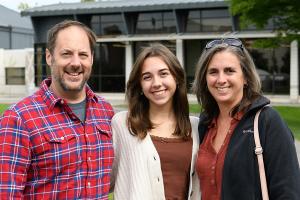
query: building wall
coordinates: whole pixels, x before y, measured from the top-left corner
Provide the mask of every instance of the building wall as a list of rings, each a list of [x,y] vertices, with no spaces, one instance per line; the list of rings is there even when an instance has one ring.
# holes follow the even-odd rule
[[[25,96],[33,92],[34,90],[34,65],[33,48],[30,48],[26,49],[10,50],[0,49],[0,96]],[[24,69],[24,79],[25,83],[23,84],[7,84],[6,70],[8,69]]]
[[[33,47],[34,37],[34,35],[33,30],[22,28],[18,28],[9,26],[7,27],[0,27],[0,48],[9,49],[14,49],[31,48]]]

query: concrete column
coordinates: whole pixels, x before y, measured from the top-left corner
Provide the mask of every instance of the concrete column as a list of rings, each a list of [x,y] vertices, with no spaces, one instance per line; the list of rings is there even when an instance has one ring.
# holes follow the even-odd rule
[[[291,102],[298,102],[299,96],[299,67],[298,48],[298,44],[297,40],[293,40],[295,41],[291,42],[290,55],[291,53],[290,62],[290,98]]]
[[[0,49],[0,87],[5,85],[5,79],[6,81],[5,73],[4,58],[4,49]]]
[[[25,82],[28,96],[29,95],[30,95],[35,91],[34,78],[34,53],[32,49],[26,49],[25,64]]]
[[[182,66],[183,67],[185,66],[183,66],[184,64],[184,60],[183,45],[183,40],[181,39],[177,39],[176,42],[176,55],[179,61]]]
[[[126,84],[129,78],[130,73],[132,69],[133,61],[133,53],[132,46],[131,42],[126,42],[126,46],[125,61],[126,65],[125,63],[125,75],[126,81],[125,85]]]

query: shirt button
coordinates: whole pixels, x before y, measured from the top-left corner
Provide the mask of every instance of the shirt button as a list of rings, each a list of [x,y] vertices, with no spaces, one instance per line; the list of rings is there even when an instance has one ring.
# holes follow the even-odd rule
[[[157,157],[153,156],[154,160],[156,160],[156,158]]]
[[[212,166],[211,169],[214,170],[215,168],[215,166]]]
[[[88,186],[89,188],[91,184],[89,183],[91,182],[88,182]]]
[[[91,161],[91,159],[92,158],[88,157],[88,160]]]
[[[62,135],[61,140],[64,140],[64,137]]]
[[[160,181],[159,177],[157,178],[158,182]]]
[[[213,180],[210,181],[212,185],[216,182]]]
[[[64,100],[61,100],[61,104],[64,104]]]

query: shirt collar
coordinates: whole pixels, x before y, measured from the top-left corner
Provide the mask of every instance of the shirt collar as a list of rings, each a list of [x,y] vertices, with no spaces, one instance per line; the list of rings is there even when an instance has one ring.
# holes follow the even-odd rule
[[[42,96],[47,106],[51,109],[52,109],[58,104],[64,104],[66,103],[65,100],[59,97],[50,90],[50,86],[52,81],[51,78],[46,78],[48,79],[43,80],[40,86],[41,92],[42,92]],[[98,100],[98,99],[96,95],[90,88],[88,85],[86,85],[85,90],[86,90],[86,94],[87,102],[90,101],[95,101],[97,104]]]
[[[242,111],[240,111],[238,112],[234,115],[232,120],[239,121],[240,121],[244,114],[244,112]],[[208,128],[216,127],[217,121],[217,117],[214,117],[210,124],[209,124]]]

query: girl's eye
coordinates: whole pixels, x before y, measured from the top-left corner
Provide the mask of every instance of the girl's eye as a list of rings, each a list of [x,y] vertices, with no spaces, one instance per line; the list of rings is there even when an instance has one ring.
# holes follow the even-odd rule
[[[169,75],[169,73],[167,72],[162,72],[161,75],[163,77],[165,77]]]
[[[149,76],[143,76],[142,79],[145,80],[150,80],[151,77]]]

